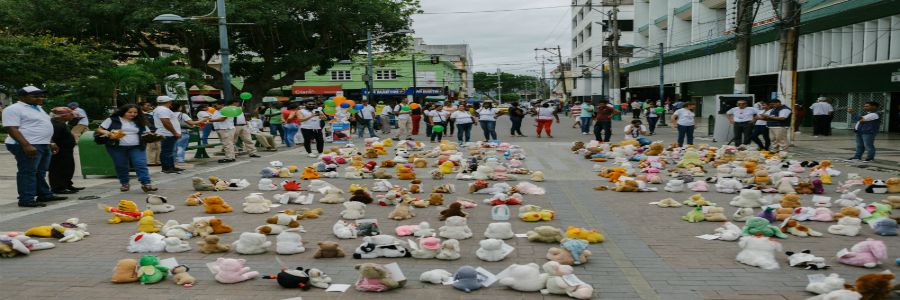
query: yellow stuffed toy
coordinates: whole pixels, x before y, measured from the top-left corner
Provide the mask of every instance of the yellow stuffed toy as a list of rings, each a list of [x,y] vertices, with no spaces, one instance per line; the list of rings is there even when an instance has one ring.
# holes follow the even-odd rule
[[[155,233],[160,231],[162,224],[155,220],[150,214],[141,218],[138,222],[138,231],[148,233]]]
[[[358,185],[354,183],[355,184],[351,184],[348,189],[348,192],[352,194],[353,193],[358,190],[361,190],[366,191],[367,189],[367,185]]]
[[[530,222],[545,221],[549,221],[553,219],[555,215],[554,211],[548,209],[544,209],[538,206],[534,205],[525,205],[519,208],[519,216],[523,221]]]
[[[391,139],[387,139],[383,141],[383,146],[386,147],[393,147],[393,140]]]
[[[819,178],[822,183],[824,184],[828,184],[828,185],[832,184],[832,180],[831,175],[827,173],[827,171],[820,174]]]
[[[454,164],[453,163],[449,161],[444,161],[446,162],[441,163],[439,167],[440,172],[444,174],[448,174],[452,173],[454,166]]]
[[[117,224],[123,222],[134,222],[139,220],[145,216],[151,216],[153,215],[152,211],[148,210],[141,212],[133,201],[125,199],[121,199],[115,208],[113,207],[101,205],[100,208],[106,212],[111,214],[111,217],[108,221],[109,224]]]
[[[387,153],[382,143],[373,143],[372,149],[374,149],[377,154],[380,155],[386,155]]]
[[[412,180],[416,179],[416,175],[414,171],[410,168],[403,165],[397,165],[397,178],[401,180]]]
[[[303,173],[301,177],[302,180],[316,179],[320,179],[320,174],[316,171],[315,167],[310,166],[306,166],[308,167],[305,167]]]
[[[591,243],[598,243],[603,242],[604,238],[603,234],[599,232],[595,229],[589,230],[582,228],[575,227],[569,226],[566,231],[566,236],[569,238],[576,238],[585,240]]]
[[[684,153],[681,161],[678,162],[677,167],[682,168],[686,168],[694,166],[703,166],[704,164],[699,158],[699,153],[695,151],[688,151]]]

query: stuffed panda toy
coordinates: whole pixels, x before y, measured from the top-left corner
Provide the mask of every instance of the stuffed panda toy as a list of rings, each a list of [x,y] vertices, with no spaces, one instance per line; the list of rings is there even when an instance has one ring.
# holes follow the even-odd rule
[[[284,269],[276,275],[271,275],[262,277],[265,279],[276,279],[279,285],[284,288],[299,288],[305,291],[310,290],[312,287],[308,273],[301,267],[294,269]]]

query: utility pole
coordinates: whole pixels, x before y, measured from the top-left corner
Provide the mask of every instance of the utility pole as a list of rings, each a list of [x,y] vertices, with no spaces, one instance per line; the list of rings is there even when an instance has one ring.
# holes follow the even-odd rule
[[[373,69],[373,57],[372,59],[373,52],[372,37],[371,30],[367,30],[367,78],[366,82],[367,86],[367,98],[370,103],[374,103],[373,101],[374,89],[373,76],[374,78]]]
[[[549,98],[549,94],[547,90],[546,78],[545,69],[545,65],[546,61],[542,59],[541,62],[541,97],[545,99]]]
[[[560,77],[562,82],[563,94],[563,98],[560,104],[564,103],[568,106],[567,95],[566,77],[565,72],[566,68],[562,61],[561,56],[561,49],[559,45],[556,48],[558,60],[560,67]]]
[[[781,0],[780,28],[779,55],[780,59],[779,63],[782,67],[778,77],[777,97],[782,103],[789,104],[790,109],[794,109],[796,105],[797,69],[798,47],[798,41],[799,37],[797,29],[799,25],[801,12],[799,3],[795,0]],[[794,140],[794,133],[793,126],[797,113],[791,114],[790,127],[791,125],[789,144]]]
[[[664,43],[659,43],[659,96],[660,100],[659,101],[660,105],[665,105],[665,100],[664,93],[665,95],[664,86]],[[665,109],[659,117],[660,123],[662,126],[666,126]]]
[[[749,69],[751,49],[751,39],[753,19],[753,7],[757,0],[737,0],[736,29],[735,28],[736,42],[735,50],[737,62],[737,67],[735,75],[733,93],[736,94],[744,94],[748,93],[749,77]]]
[[[412,101],[410,102],[416,103],[417,85],[417,81],[416,62],[415,53],[412,53],[412,78]]]
[[[612,99],[612,103],[617,104],[621,102],[620,97],[620,62],[618,50],[620,33],[619,34],[618,17],[619,8],[618,10],[619,0],[614,0],[612,4],[613,8],[609,15],[612,38],[610,41],[611,59],[610,64],[611,65],[610,92]]]
[[[497,70],[497,97],[498,105],[502,103],[502,96],[501,77],[501,71],[499,67]]]

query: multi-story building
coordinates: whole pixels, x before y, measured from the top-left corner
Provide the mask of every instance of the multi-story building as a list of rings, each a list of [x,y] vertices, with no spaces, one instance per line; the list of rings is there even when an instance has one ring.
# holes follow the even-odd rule
[[[627,46],[634,38],[634,0],[573,0],[571,8],[572,12],[571,28],[572,44],[571,62],[572,63],[575,89],[570,86],[572,99],[578,101],[591,99],[595,101],[605,96],[614,100],[619,99],[620,92],[611,90],[610,79],[610,58],[616,55],[620,61],[620,66],[630,62],[630,50]],[[612,11],[617,11],[616,17],[619,34],[619,47],[615,49],[611,48],[613,37]],[[620,80],[623,85],[626,80]]]
[[[471,49],[468,44],[453,44],[433,45],[425,44],[423,39],[417,37],[413,43],[413,47],[414,51],[433,57],[437,57],[443,61],[448,61],[452,63],[458,71],[459,78],[451,79],[458,82],[460,88],[457,97],[464,98],[474,95],[474,76],[472,54]]]
[[[551,88],[551,99],[569,99],[564,95],[571,94],[573,90],[578,88],[576,81],[569,63],[564,63],[550,71],[549,85]],[[564,77],[564,81],[559,79]]]
[[[900,102],[900,1],[858,0],[801,0],[798,53],[797,102],[807,108],[819,96],[829,97],[837,110],[831,127],[847,128],[851,123],[845,110],[850,107],[860,108],[865,101],[875,101],[881,103],[885,113],[884,131],[900,131],[900,119],[896,116]],[[659,53],[663,52],[665,98],[689,100],[700,104],[700,116],[706,118],[715,113],[715,94],[733,94],[733,79],[736,69],[734,34],[737,0],[634,0],[637,34],[634,35],[635,57],[644,57],[625,66],[628,77],[628,91],[631,97],[643,99],[659,99],[660,71]],[[773,9],[770,1],[758,1],[753,26],[749,90],[757,100],[768,100],[776,95],[779,66],[779,26],[778,10]]]

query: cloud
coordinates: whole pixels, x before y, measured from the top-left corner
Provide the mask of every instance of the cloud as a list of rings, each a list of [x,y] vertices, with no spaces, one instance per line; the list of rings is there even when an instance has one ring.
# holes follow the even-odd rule
[[[426,12],[449,12],[494,10],[562,6],[567,7],[519,11],[461,14],[430,14],[414,16],[413,28],[416,32],[414,36],[423,38],[426,44],[451,44],[466,43],[471,46],[475,70],[493,72],[499,67],[505,72],[524,74],[532,70],[540,71],[540,63],[535,60],[535,48],[540,48],[561,46],[564,60],[570,53],[570,34],[571,15],[570,0],[422,0],[422,9]],[[549,53],[539,51],[539,55],[551,57]],[[547,72],[556,65],[548,62]]]

